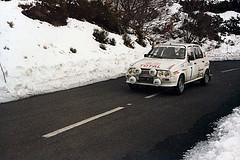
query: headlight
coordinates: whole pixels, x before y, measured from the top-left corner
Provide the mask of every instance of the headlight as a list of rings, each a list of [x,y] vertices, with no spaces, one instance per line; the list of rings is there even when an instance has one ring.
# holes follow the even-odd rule
[[[128,71],[128,75],[134,75],[135,73],[135,68],[129,68]]]
[[[164,76],[166,77],[170,77],[171,75],[170,71],[165,71]]]
[[[128,75],[140,75],[142,71],[141,68],[129,68],[128,73]]]
[[[157,76],[159,77],[163,77],[164,75],[164,71],[158,71]]]
[[[158,71],[157,76],[160,77],[164,77],[169,78],[171,76],[171,72],[169,71]]]

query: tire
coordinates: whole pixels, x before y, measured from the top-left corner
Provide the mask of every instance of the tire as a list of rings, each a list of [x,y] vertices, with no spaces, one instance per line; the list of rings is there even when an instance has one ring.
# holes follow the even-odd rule
[[[139,86],[135,84],[131,84],[129,83],[128,85],[131,90],[135,90],[139,89]]]
[[[178,81],[177,85],[175,89],[176,94],[179,95],[180,95],[184,92],[185,88],[185,80],[184,75],[180,75]]]
[[[203,78],[201,79],[200,83],[205,86],[209,83],[210,79],[210,77],[209,70],[206,70],[206,71]]]

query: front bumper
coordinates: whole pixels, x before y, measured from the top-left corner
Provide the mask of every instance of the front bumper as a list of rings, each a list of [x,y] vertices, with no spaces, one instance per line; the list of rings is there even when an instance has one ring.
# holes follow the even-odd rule
[[[177,83],[178,79],[174,77],[166,78],[151,77],[147,77],[131,76],[126,76],[127,80],[126,78],[126,83],[133,84],[149,86],[162,87],[173,87],[177,86]]]

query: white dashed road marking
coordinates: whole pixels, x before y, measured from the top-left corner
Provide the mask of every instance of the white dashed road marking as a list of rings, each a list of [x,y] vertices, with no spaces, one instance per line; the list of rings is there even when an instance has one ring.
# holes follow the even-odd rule
[[[106,116],[119,111],[124,109],[124,107],[119,107],[114,109],[113,109],[109,111],[103,113],[92,117],[79,122],[73,124],[57,130],[53,132],[46,134],[41,137],[45,138],[50,138],[62,133],[72,129],[80,126],[90,122]]]
[[[220,71],[223,73],[232,72],[233,71],[240,70],[240,68],[234,68],[232,69]]]
[[[149,99],[157,96],[159,94],[157,93],[144,97],[145,99]]]

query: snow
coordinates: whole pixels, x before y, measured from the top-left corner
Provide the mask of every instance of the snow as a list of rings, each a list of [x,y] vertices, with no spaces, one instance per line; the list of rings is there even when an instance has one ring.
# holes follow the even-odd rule
[[[220,17],[223,18],[224,21],[231,19],[232,17],[236,18],[240,16],[240,13],[233,11],[229,11],[219,14]]]
[[[131,49],[124,46],[123,41],[120,35],[110,33],[109,38],[115,38],[117,43],[116,46],[107,45],[107,50],[105,51],[99,48],[99,43],[95,41],[92,35],[94,29],[101,29],[97,26],[86,22],[79,21],[74,19],[68,19],[68,26],[55,27],[47,23],[28,18],[21,13],[21,9],[18,7],[19,0],[7,2],[0,1],[0,60],[3,70],[3,74],[0,69],[0,103],[6,102],[35,95],[57,91],[85,85],[118,77],[123,75],[126,71],[130,64],[137,60],[142,58],[144,54],[150,50],[150,46],[144,48],[135,43],[135,49]],[[70,50],[71,47],[76,49],[78,53],[72,53]],[[9,22],[13,22],[13,28],[10,27]],[[4,82],[4,76],[5,74],[7,83]]]
[[[238,35],[231,35],[227,36],[222,36],[221,39],[223,39],[224,42],[219,45],[216,41],[207,41],[202,47],[204,51],[211,61],[216,61],[233,60],[240,60],[240,36]],[[215,46],[219,46],[219,48],[217,47]]]
[[[226,117],[221,119],[218,123],[218,125],[214,132],[210,137],[208,141],[198,143],[195,147],[187,152],[184,157],[184,160],[240,160],[240,111],[240,107],[237,108],[233,110],[235,111],[230,115]]]
[[[224,21],[229,20],[233,17],[234,18],[240,17],[240,13],[233,11],[227,11],[223,13],[218,13],[218,14],[210,12],[205,12],[209,15],[212,16],[219,15]]]
[[[173,3],[172,6],[169,7],[169,14],[172,15],[173,15],[179,12],[179,10],[183,7],[178,3]]]

